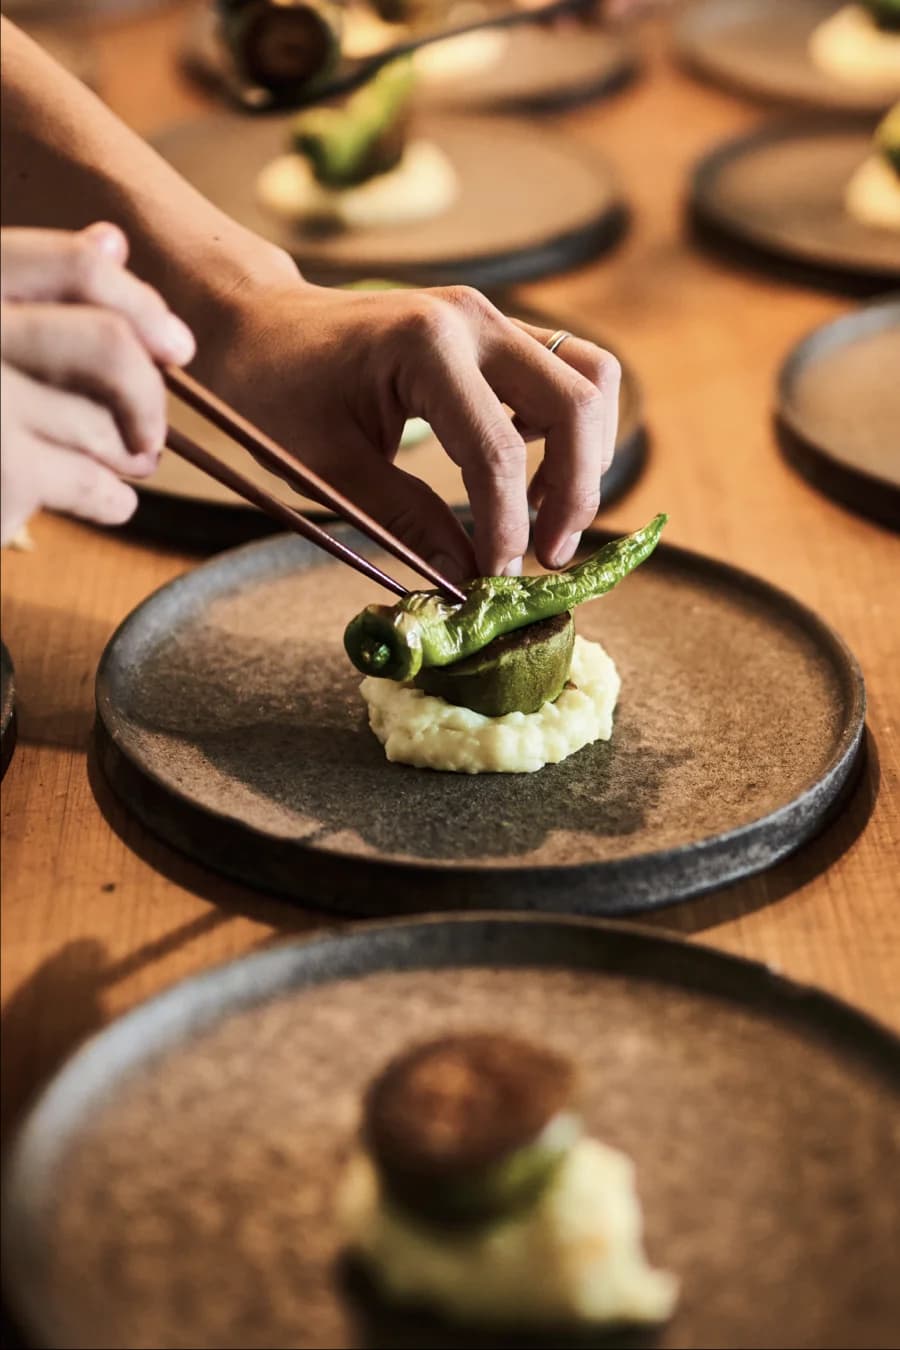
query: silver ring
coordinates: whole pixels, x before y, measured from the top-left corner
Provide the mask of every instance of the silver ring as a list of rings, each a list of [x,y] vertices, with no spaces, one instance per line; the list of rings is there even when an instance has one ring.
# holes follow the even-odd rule
[[[556,330],[544,344],[550,353],[555,353],[559,348],[563,342],[573,336],[568,330]]]

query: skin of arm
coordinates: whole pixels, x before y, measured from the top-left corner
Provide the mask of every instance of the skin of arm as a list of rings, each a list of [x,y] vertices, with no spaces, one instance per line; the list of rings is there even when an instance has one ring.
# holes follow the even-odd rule
[[[619,366],[612,354],[573,336],[553,355],[542,346],[550,333],[508,319],[477,292],[461,286],[422,291],[356,292],[317,287],[301,278],[289,256],[222,214],[190,186],[86,89],[5,19],[2,23],[2,223],[78,230],[101,218],[121,226],[131,245],[131,266],[187,321],[198,343],[193,373],[452,578],[519,572],[529,537],[528,501],[536,511],[533,540],[540,562],[553,568],[567,564],[598,507],[600,477],[612,459],[618,410]],[[417,415],[429,422],[447,453],[461,468],[475,519],[472,544],[452,512],[429,487],[394,463],[405,421]],[[545,458],[531,486],[526,481],[525,438],[545,438]]]

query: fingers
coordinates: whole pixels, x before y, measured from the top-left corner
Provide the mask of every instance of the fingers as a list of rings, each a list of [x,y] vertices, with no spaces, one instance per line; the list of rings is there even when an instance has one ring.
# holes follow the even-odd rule
[[[397,388],[406,410],[426,418],[449,456],[460,466],[473,513],[475,554],[479,571],[485,575],[520,572],[530,533],[526,491],[526,458],[524,442],[479,366],[479,309],[487,304],[479,294],[461,287],[446,291],[410,293],[406,301],[403,334],[406,351]],[[457,303],[447,303],[443,296],[449,295]]]
[[[441,378],[442,387],[427,418],[442,445],[460,467],[473,514],[475,555],[481,575],[520,575],[529,537],[525,443],[475,363],[449,357]]]
[[[129,518],[136,504],[135,491],[120,481],[111,467],[96,457],[98,451],[114,463],[122,463],[133,469],[135,461],[127,454],[109,414],[85,401],[39,384],[4,362],[0,366],[0,438],[2,442],[0,510],[0,536],[5,543],[41,506],[64,511],[104,524],[118,524]],[[91,440],[90,453],[84,453],[83,441]],[[53,434],[47,437],[40,429],[43,424]],[[52,437],[61,433],[62,444]]]
[[[128,450],[135,455],[156,453],[164,441],[166,424],[165,388],[160,373],[128,321],[115,313],[76,305],[20,304],[3,306],[2,358],[37,380],[97,399],[112,411]]]
[[[137,505],[137,496],[133,488],[120,480],[112,470],[90,458],[36,438],[36,451],[33,462],[37,490],[41,504],[49,509],[63,512],[104,525],[122,524],[130,518]]]
[[[376,473],[361,473],[349,483],[345,475],[336,485],[360,506],[439,570],[449,580],[459,584],[476,573],[475,557],[471,541],[459,521],[444,501],[422,481],[394,465],[379,465]]]
[[[598,508],[600,480],[613,455],[618,408],[619,364],[612,355],[574,336],[566,340],[557,356],[544,348],[551,332],[507,319],[478,292],[465,287],[448,287],[406,297],[410,364],[417,374],[410,388],[419,405],[411,408],[427,418],[450,456],[461,465],[475,520],[475,548],[482,572],[519,571],[528,536],[528,505],[522,427],[545,438],[545,465],[532,493],[538,504],[533,540],[539,560],[547,566],[562,567],[573,557],[582,530],[592,522]],[[513,408],[517,423],[512,425],[503,405]]]
[[[532,483],[529,498],[537,513],[534,528],[534,546],[541,563],[558,568],[568,563],[576,551],[582,530],[594,520],[599,504],[600,481],[614,454],[621,370],[617,358],[588,342],[569,336],[555,354],[543,346],[551,332],[528,325],[509,323],[509,331],[501,333],[493,355],[484,361],[484,371],[502,399],[514,408],[520,421],[545,435],[545,455],[541,470]]]
[[[158,466],[159,450],[139,455],[131,454],[125,444],[115,419],[107,408],[80,395],[72,394],[37,382],[17,371],[21,383],[19,389],[23,414],[30,431],[48,442],[89,456],[119,474],[140,477],[150,474]]]
[[[2,267],[2,298],[7,301],[56,302],[95,306],[113,311],[127,321],[155,360],[183,365],[193,358],[195,346],[190,330],[168,308],[157,292],[124,268],[128,247],[124,235],[114,225],[98,223],[79,233],[45,230],[11,229],[3,231],[0,252]]]

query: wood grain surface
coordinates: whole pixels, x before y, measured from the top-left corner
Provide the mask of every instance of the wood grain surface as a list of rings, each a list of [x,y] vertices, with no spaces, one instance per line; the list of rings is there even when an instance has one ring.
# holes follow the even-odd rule
[[[751,105],[690,81],[667,57],[663,33],[647,32],[648,74],[618,98],[559,120],[572,136],[612,158],[634,209],[633,229],[615,256],[524,290],[523,298],[600,325],[635,367],[645,389],[653,445],[647,473],[602,523],[628,529],[662,508],[671,514],[668,538],[752,569],[798,596],[836,627],[857,654],[869,684],[869,768],[847,811],[824,835],[768,874],[659,913],[650,922],[764,961],[801,980],[812,981],[900,1028],[900,630],[896,604],[900,539],[818,495],[780,459],[771,422],[776,372],[786,352],[803,333],[840,313],[849,302],[706,257],[688,239],[681,214],[688,169],[715,141],[751,127],[760,115]],[[192,565],[188,553],[166,552],[60,519],[44,518],[34,524],[35,551],[4,554],[2,630],[17,667],[20,742],[3,784],[3,945],[4,1119],[7,1124],[67,1052],[110,1018],[177,979],[286,935],[320,928],[327,919],[216,878],[153,840],[115,803],[98,777],[90,748],[94,675],[100,651],[117,623],[153,589]],[[102,32],[96,38],[100,85],[112,106],[145,133],[204,107],[201,95],[181,82],[173,62],[184,13],[176,7]]]

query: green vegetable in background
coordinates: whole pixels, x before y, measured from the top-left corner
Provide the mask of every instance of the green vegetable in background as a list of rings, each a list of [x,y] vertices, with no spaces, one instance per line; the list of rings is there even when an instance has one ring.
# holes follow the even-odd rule
[[[405,58],[384,66],[369,83],[349,98],[343,107],[317,107],[300,113],[291,123],[291,143],[293,150],[309,160],[316,180],[325,186],[340,188],[356,185],[394,168],[401,158],[405,144],[406,114],[414,79],[411,60]]]
[[[562,613],[609,591],[649,556],[657,545],[668,516],[661,514],[632,535],[608,543],[595,554],[566,571],[530,577],[489,577],[477,579],[467,587],[467,599],[463,605],[450,603],[434,592],[413,592],[393,606],[370,605],[350,622],[344,636],[345,649],[353,664],[365,674],[402,681],[413,679],[424,666],[445,666],[475,654],[499,636]]]
[[[888,30],[900,30],[900,0],[861,0],[864,6],[872,16],[875,22],[880,28]]]

